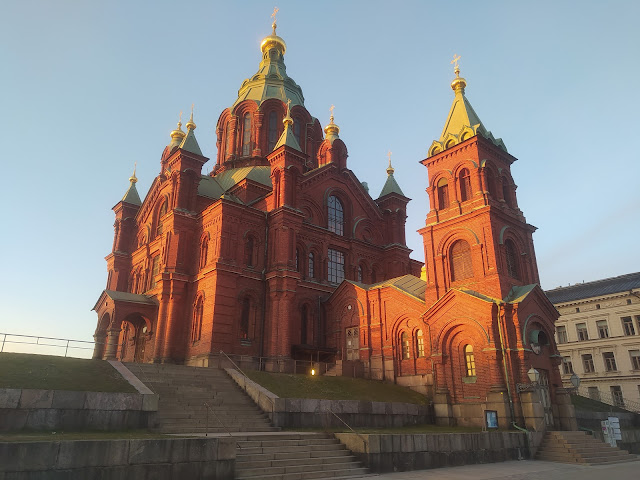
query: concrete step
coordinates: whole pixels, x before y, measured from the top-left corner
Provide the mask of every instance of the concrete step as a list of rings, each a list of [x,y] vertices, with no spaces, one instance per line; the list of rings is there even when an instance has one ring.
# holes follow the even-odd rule
[[[250,447],[246,447],[241,444],[242,450],[242,455],[257,455],[264,454],[269,455],[278,453],[284,450],[287,454],[292,453],[309,452],[307,453],[328,452],[333,452],[337,451],[342,452],[348,452],[341,443],[336,443],[334,444],[310,444],[293,446],[289,445],[285,446],[281,445],[265,445]],[[313,450],[309,450],[311,446]]]
[[[256,475],[236,475],[236,480],[251,480],[255,479],[266,480],[297,480],[318,479],[325,478],[330,479],[357,478],[367,474],[366,468],[360,467],[346,470],[329,470],[323,471],[287,473],[269,474],[263,473]]]
[[[238,463],[237,469],[241,468],[242,470],[263,468],[272,467],[285,467],[292,464],[291,459],[286,459],[282,460],[264,460],[260,461],[256,460],[243,461]],[[323,465],[336,463],[353,462],[357,462],[356,457],[352,456],[322,457],[308,458],[303,461],[304,465]]]
[[[275,466],[251,468],[245,468],[245,466],[236,464],[236,476],[238,477],[264,475],[264,476],[277,474],[304,473],[312,472],[333,471],[339,470],[344,471],[360,470],[362,467],[350,461],[332,461],[332,462],[308,464],[304,463],[285,464],[280,466]]]
[[[637,456],[631,455],[625,451],[610,446],[592,437],[588,436],[583,432],[547,432],[541,446],[536,455],[536,459],[569,463],[591,464],[591,465],[623,462],[635,460]]]
[[[285,439],[264,441],[258,440],[250,440],[238,441],[238,444],[243,448],[249,448],[265,446],[269,444],[284,446],[298,446],[319,445],[340,444],[338,440],[334,438],[318,438],[306,439]]]

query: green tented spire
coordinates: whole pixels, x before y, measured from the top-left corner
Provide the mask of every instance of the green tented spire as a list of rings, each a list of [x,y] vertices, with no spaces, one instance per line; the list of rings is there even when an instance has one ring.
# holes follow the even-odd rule
[[[122,202],[137,206],[141,206],[142,204],[140,197],[138,193],[135,185],[137,181],[137,178],[135,174],[136,170],[136,166],[134,163],[134,171],[131,177],[129,178],[130,184],[129,188],[121,200]]]
[[[381,198],[389,194],[394,193],[405,196],[396,180],[393,175],[395,171],[391,164],[391,151],[388,152],[389,164],[386,170],[388,175],[387,179],[379,196]]]

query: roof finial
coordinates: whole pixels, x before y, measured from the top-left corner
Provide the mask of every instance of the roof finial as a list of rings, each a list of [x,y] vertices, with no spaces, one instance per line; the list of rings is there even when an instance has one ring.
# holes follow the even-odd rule
[[[338,135],[340,130],[338,126],[334,122],[334,115],[333,113],[335,106],[331,104],[330,111],[330,121],[328,125],[324,129],[326,135],[326,139],[330,140],[332,144],[335,139],[339,138]]]
[[[283,123],[285,126],[294,124],[293,123],[293,120],[290,115],[290,107],[291,101],[289,98],[287,101],[287,108],[285,117],[283,119]]]
[[[386,170],[387,174],[389,175],[393,175],[394,171],[395,171],[391,163],[391,158],[392,152],[389,150],[387,154],[388,158],[389,164]]]
[[[276,21],[276,15],[279,10],[279,8],[278,7],[274,7],[274,10],[271,16],[273,19],[272,27],[273,29],[273,34],[275,37],[276,33],[277,24]]]
[[[179,117],[179,121],[177,125],[177,129],[173,130],[170,135],[172,139],[181,139],[185,137],[186,136],[185,132],[181,130],[182,123],[181,120],[182,116],[182,112],[181,110]]]
[[[129,181],[132,183],[130,184],[135,184],[137,181],[136,172],[137,162],[134,162],[134,170],[132,175],[129,179]]]
[[[330,124],[334,124],[334,117],[333,112],[335,108],[336,107],[332,104],[330,108]]]
[[[194,130],[196,129],[196,125],[193,120],[194,103],[193,105],[192,103],[191,109],[191,113],[189,121],[186,124],[187,129],[190,130]]]
[[[455,93],[457,94],[459,93],[464,94],[464,89],[466,86],[466,80],[460,76],[460,69],[458,63],[461,58],[458,54],[454,54],[453,60],[449,63],[454,64],[454,72],[456,77],[452,83],[451,86]]]

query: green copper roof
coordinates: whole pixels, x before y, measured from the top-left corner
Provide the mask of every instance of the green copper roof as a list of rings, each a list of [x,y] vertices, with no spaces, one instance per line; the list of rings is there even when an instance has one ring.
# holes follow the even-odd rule
[[[154,305],[154,306],[158,304],[157,300],[153,297],[149,297],[144,295],[118,291],[109,290],[105,290],[104,293],[108,296],[115,301],[120,301],[132,303],[137,303],[150,305]]]
[[[403,276],[394,278],[381,282],[376,283],[374,284],[366,285],[355,282],[349,282],[355,284],[366,290],[372,290],[387,287],[391,287],[414,297],[424,302],[425,297],[426,281],[412,275],[405,275]]]
[[[271,188],[272,186],[270,174],[271,170],[269,166],[253,166],[226,170],[213,177],[207,176],[202,176],[198,189],[198,194],[210,198],[217,199],[223,196],[228,197],[225,193],[234,186],[246,178]]]
[[[304,97],[301,88],[291,77],[287,76],[283,53],[279,48],[270,48],[265,51],[257,73],[250,78],[244,81],[238,92],[238,97],[231,109],[244,100],[253,100],[259,105],[264,101],[270,98],[275,98],[280,99],[283,103],[287,103],[287,100],[291,100],[291,107],[297,105],[304,106]]]
[[[123,197],[121,201],[132,205],[141,206],[142,204],[141,200],[138,193],[134,182],[132,181],[129,188]]]
[[[203,155],[195,136],[194,129],[189,129],[186,135],[180,144],[180,148],[184,150],[201,156]]]
[[[301,148],[289,124],[287,123],[278,141],[274,147],[274,150],[284,145],[288,146],[298,151],[301,151]]]
[[[392,174],[389,174],[381,192],[378,198],[381,198],[389,194],[394,193],[404,196],[404,194],[401,189],[399,185]]]

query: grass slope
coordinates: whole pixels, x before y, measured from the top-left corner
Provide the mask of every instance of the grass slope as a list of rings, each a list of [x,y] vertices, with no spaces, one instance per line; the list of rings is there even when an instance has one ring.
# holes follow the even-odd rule
[[[55,356],[14,353],[0,353],[0,388],[14,388],[60,390],[106,392],[120,392],[135,393],[136,391],[107,361],[59,357]]]
[[[306,398],[340,400],[362,400],[386,402],[400,402],[424,405],[428,403],[428,398],[421,394],[410,389],[393,384],[379,381],[355,378],[314,376],[299,374],[289,374],[254,371],[249,370],[245,372],[249,378],[279,396],[285,398]]]

